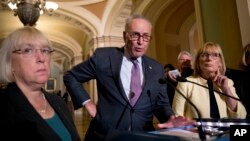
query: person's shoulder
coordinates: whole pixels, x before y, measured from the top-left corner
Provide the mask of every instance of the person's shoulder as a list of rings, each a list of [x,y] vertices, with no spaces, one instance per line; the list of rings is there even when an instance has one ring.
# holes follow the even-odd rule
[[[230,68],[226,68],[226,73],[243,73],[247,71],[243,69],[238,69]]]
[[[241,69],[237,69],[227,68],[225,74],[227,77],[233,80],[237,80],[243,78],[244,79],[246,79],[242,77],[246,77],[245,76],[247,72],[246,71]]]
[[[204,82],[205,84],[206,80],[199,76],[194,76],[192,75],[186,78],[188,81],[196,82],[197,83]]]
[[[100,48],[96,48],[95,52],[106,52],[115,51],[119,51],[123,49],[122,47],[98,47]]]
[[[148,56],[145,55],[142,57],[143,61],[144,61],[151,64],[159,65],[163,67],[158,61]]]
[[[102,55],[100,56],[106,55],[110,55],[120,53],[122,53],[123,55],[124,49],[123,47],[99,47],[101,48],[97,48],[94,52],[94,55]]]
[[[0,89],[0,93],[2,96],[5,92],[6,94],[7,84],[1,84]]]
[[[7,90],[8,92],[7,87],[1,87],[0,90],[0,103],[1,107],[7,103],[9,103],[8,99],[11,97],[9,93],[8,94]]]
[[[4,97],[3,96],[5,93],[5,88],[0,88],[0,97]]]
[[[52,101],[63,101],[63,98],[55,94],[47,92],[44,91],[44,93],[46,97],[47,98],[51,100]]]
[[[162,64],[161,64],[157,61],[152,58],[149,57],[144,55],[142,58],[142,61],[145,67],[146,68],[147,68],[156,72],[160,72],[158,71],[160,70],[164,71],[163,66]]]
[[[97,59],[103,60],[103,58],[106,58],[112,56],[118,56],[116,55],[122,56],[123,54],[123,48],[115,47],[100,47],[102,48],[97,48],[94,53],[92,57],[99,58]]]

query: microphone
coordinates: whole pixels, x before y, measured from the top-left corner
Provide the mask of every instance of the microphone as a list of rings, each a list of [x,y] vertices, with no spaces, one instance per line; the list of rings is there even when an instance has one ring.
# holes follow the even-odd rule
[[[150,105],[152,113],[153,113],[153,105],[151,95],[151,91],[149,90],[147,90],[147,94],[149,98],[150,102]]]
[[[127,100],[126,102],[126,105],[123,110],[122,113],[119,118],[118,122],[116,124],[115,129],[119,129],[118,128],[124,115],[126,110],[130,104]],[[131,123],[129,124],[132,124],[132,120]],[[131,117],[130,117],[131,119],[133,118]],[[131,109],[132,111],[132,106]],[[130,114],[130,116],[131,116],[131,115]]]
[[[182,77],[178,77],[175,79],[179,82],[189,82],[200,86],[204,88],[209,89],[208,87],[195,82],[187,80],[186,78]],[[212,90],[214,91],[221,95],[232,98],[233,99],[238,101],[242,101],[240,99],[233,96],[231,96],[216,90]],[[165,81],[167,81],[166,79]]]
[[[176,90],[189,104],[194,108],[197,113],[198,117],[198,121],[200,122],[200,125],[196,125],[198,126],[198,131],[199,137],[201,140],[205,140],[206,138],[205,131],[202,124],[202,120],[201,115],[198,109],[192,102],[193,101],[189,101],[191,100],[189,99],[178,89],[165,78],[161,78],[157,81],[161,84],[166,84],[166,83],[168,84]]]

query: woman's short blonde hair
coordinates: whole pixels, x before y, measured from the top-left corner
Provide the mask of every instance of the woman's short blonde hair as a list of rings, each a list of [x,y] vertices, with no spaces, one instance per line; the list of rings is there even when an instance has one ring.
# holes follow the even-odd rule
[[[199,59],[200,59],[202,53],[207,52],[209,52],[218,53],[221,61],[221,66],[220,73],[224,75],[226,71],[226,66],[222,50],[219,44],[212,42],[206,42],[203,46],[203,47],[199,49],[195,58],[194,65],[194,76],[200,76],[202,72],[201,68],[200,67]]]
[[[18,49],[19,46],[26,43],[38,43],[44,46],[48,46],[51,47],[50,44],[50,43],[46,36],[40,31],[34,27],[29,26],[25,26],[23,27],[18,29],[13,32],[2,42],[0,50],[0,81],[6,83],[13,82],[16,80],[15,79],[12,73],[12,52],[17,49]]]

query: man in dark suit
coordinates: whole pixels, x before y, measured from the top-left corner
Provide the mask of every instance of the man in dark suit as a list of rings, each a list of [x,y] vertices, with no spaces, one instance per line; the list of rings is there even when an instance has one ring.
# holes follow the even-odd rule
[[[246,118],[250,119],[250,89],[249,85],[250,81],[250,44],[245,45],[243,52],[242,61],[241,65],[240,63],[241,70],[236,69],[228,68],[227,67],[226,76],[233,80],[235,89],[236,89],[236,93],[237,93],[239,97],[242,102],[242,103],[245,107],[247,112],[247,114]]]
[[[193,74],[194,70],[192,68],[192,60],[193,58],[191,54],[187,51],[182,51],[178,54],[177,61],[177,69],[171,70],[166,74],[165,72],[165,74],[167,78],[167,87],[169,100],[172,106],[173,99],[175,94],[175,87],[176,87],[178,83],[179,82],[175,79],[180,76],[185,78],[191,76]],[[170,85],[175,86],[169,88]]]
[[[180,125],[189,124],[189,121],[180,116],[174,116],[174,114],[169,103],[166,86],[157,82],[157,81],[165,75],[161,64],[145,55],[151,38],[151,34],[152,24],[146,19],[139,15],[134,15],[127,19],[123,35],[125,46],[121,48],[110,47],[100,48],[96,49],[95,53],[86,61],[74,67],[64,75],[64,82],[71,97],[75,108],[78,108],[84,106],[93,118],[91,122],[88,130],[85,136],[85,141],[103,141],[110,131],[114,130],[127,131],[150,131],[154,130],[153,121],[153,115],[155,115],[161,124],[157,124],[159,128],[171,127]],[[140,76],[142,89],[139,98],[135,104],[130,104],[130,98],[132,94],[130,86],[131,78],[131,72],[133,64],[130,58],[137,59],[140,71]],[[82,84],[92,79],[96,79],[98,91],[98,103],[96,104],[92,101],[86,91],[82,86]]]
[[[249,83],[250,77],[248,76],[247,75],[246,71],[242,70],[235,69],[229,68],[227,68],[225,74],[227,77],[233,80],[235,89],[237,94],[242,102],[242,103],[245,107],[247,112],[247,114],[246,118],[250,118],[250,105],[249,101],[250,97],[249,92],[250,94]]]

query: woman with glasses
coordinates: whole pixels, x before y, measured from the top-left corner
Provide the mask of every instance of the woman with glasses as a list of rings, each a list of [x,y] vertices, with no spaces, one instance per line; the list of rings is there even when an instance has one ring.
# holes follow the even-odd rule
[[[0,114],[1,112],[0,121],[1,137],[11,141],[13,140],[42,141],[80,141],[80,139],[72,117],[63,99],[57,96],[44,91],[42,88],[48,80],[50,73],[50,69],[51,55],[53,51],[49,42],[45,35],[35,28],[26,26],[18,29],[9,35],[2,43],[0,51],[0,69],[1,67],[0,76],[1,82],[8,83],[5,89],[1,90],[0,97]]]
[[[211,42],[207,42],[198,52],[195,59],[194,66],[194,75],[186,78],[189,81],[195,82],[193,83],[185,82],[179,82],[177,86],[177,90],[178,90],[188,99],[182,97],[176,90],[175,95],[173,102],[173,109],[177,115],[182,115],[189,118],[199,118],[196,110],[186,101],[189,100],[196,106],[200,114],[201,118],[246,118],[246,111],[244,107],[241,102],[237,100],[229,97],[238,98],[233,85],[233,81],[225,76],[226,67],[224,59],[221,48],[218,44]],[[208,88],[205,88],[194,83],[196,83],[197,83]],[[218,93],[223,93],[223,95]]]

